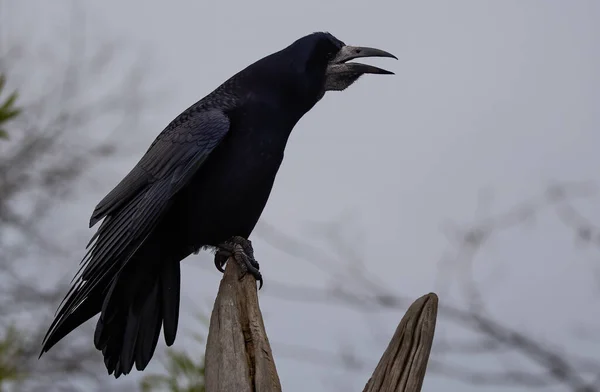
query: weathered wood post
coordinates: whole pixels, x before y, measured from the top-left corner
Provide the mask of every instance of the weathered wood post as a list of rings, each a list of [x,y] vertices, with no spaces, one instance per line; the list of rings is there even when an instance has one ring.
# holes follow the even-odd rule
[[[206,349],[206,372],[205,379],[207,392],[281,392],[281,386],[270,347],[258,301],[256,282],[250,274],[239,281],[240,267],[234,262],[228,262],[217,295],[211,317]],[[433,340],[437,315],[438,299],[435,294],[431,293],[418,299],[411,305],[402,319],[392,339],[363,392],[420,392]]]
[[[432,292],[416,300],[409,308],[400,322],[388,346],[371,377],[362,392],[419,392],[422,386],[432,345],[437,317],[438,299],[437,295]]]
[[[249,274],[239,281],[241,270],[237,263],[230,259],[227,263],[212,312],[207,340],[205,359],[205,383],[207,392],[281,392],[281,387],[263,321],[258,301],[256,282],[253,275]]]

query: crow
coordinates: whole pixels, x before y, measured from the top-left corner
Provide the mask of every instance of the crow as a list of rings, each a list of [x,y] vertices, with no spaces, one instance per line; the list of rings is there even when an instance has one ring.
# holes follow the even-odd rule
[[[134,362],[138,370],[144,370],[153,356],[162,329],[167,347],[174,343],[178,325],[180,298],[180,260],[203,249],[215,249],[215,264],[220,271],[230,256],[263,284],[249,238],[265,206],[284,156],[284,151],[293,126],[329,91],[343,91],[364,74],[394,74],[374,66],[348,61],[363,57],[396,57],[386,51],[367,47],[348,46],[328,32],[316,32],[300,38],[287,47],[255,62],[230,78],[205,97],[181,113],[160,133],[140,160],[118,185],[99,202],[90,218],[90,227],[102,221],[87,247],[88,251],[43,341],[40,357],[73,330],[100,312],[94,335],[94,346],[103,353],[106,370],[116,378],[131,372]]]

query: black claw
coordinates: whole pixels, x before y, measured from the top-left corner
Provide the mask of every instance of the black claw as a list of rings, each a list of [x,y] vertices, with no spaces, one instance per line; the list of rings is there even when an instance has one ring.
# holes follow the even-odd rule
[[[232,256],[235,249],[235,244],[230,242],[226,242],[219,245],[216,254],[215,252],[215,257],[214,262],[216,267],[220,272],[224,273],[224,267],[228,259]]]
[[[240,265],[242,272],[240,279],[241,280],[248,272],[252,274],[257,281],[259,281],[259,291],[263,285],[263,281],[261,273],[259,271],[259,264],[254,257],[254,252],[252,246],[251,241],[239,236],[235,236],[226,242],[219,245],[219,249],[215,255],[215,266],[219,271],[224,272],[224,266],[229,258],[233,256],[233,259]],[[238,244],[241,248],[241,251],[237,246]]]
[[[219,250],[215,255],[214,262],[216,267],[221,273],[225,272],[224,268],[223,268],[231,254],[228,252]]]
[[[257,267],[258,263],[254,259],[250,258],[244,251],[235,250],[234,253],[234,259],[238,262],[242,269],[242,274],[240,280],[244,278],[244,276],[248,273],[252,274],[255,279],[259,281],[260,284],[259,289],[262,287],[263,283],[262,275],[261,274]]]
[[[259,268],[259,264],[257,260],[255,259],[254,254],[254,253],[251,241],[239,236],[238,237],[234,237],[235,240],[240,241],[238,242],[242,247],[244,251],[244,252],[248,257],[248,259],[251,264],[257,271],[258,273]]]

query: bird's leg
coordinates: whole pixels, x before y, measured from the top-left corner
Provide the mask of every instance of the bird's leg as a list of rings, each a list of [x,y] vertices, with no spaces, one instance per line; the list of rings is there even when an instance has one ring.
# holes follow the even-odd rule
[[[251,241],[240,236],[235,236],[227,241],[219,245],[215,257],[215,266],[219,271],[224,272],[224,266],[229,258],[233,257],[235,261],[239,264],[243,271],[240,279],[244,277],[249,271],[260,283],[259,290],[263,284],[262,274],[259,271],[259,264],[254,257],[254,252],[252,246]]]

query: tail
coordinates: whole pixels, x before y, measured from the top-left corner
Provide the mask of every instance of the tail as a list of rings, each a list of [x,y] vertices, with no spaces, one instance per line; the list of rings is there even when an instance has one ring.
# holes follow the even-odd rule
[[[123,271],[118,278],[114,280],[102,305],[100,317],[97,324],[94,336],[95,347],[103,353],[105,365],[109,374],[114,373],[115,378],[130,372],[135,362],[136,370],[143,370],[152,358],[158,341],[162,324],[166,343],[169,347],[174,343],[178,324],[180,293],[180,265],[178,261],[161,264],[156,268],[149,269],[142,265]]]
[[[137,371],[145,369],[154,354],[162,326],[166,343],[169,347],[174,343],[178,325],[180,294],[180,261],[155,263],[151,260],[141,258],[137,260],[131,260],[126,267],[112,276],[105,276],[103,284],[98,284],[81,304],[71,313],[55,319],[46,337],[42,350],[42,354],[47,351],[62,338],[96,314],[100,313],[94,336],[95,347],[103,352],[104,362],[109,374],[114,374],[115,378],[130,373],[135,362]]]

